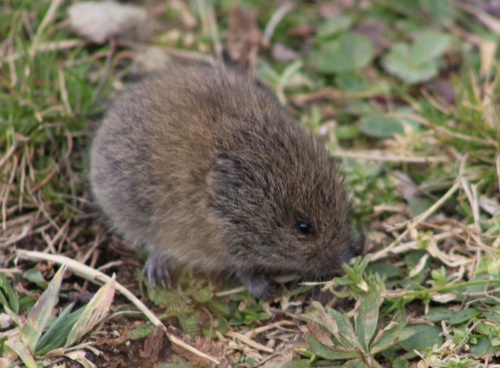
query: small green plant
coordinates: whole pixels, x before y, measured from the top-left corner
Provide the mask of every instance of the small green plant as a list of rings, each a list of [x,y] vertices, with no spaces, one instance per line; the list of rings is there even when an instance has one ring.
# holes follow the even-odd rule
[[[420,34],[412,44],[402,43],[397,43],[391,46],[389,51],[382,60],[382,64],[389,73],[399,78],[409,84],[421,83],[434,77],[438,74],[439,68],[439,58],[449,49],[451,42],[450,36],[437,31],[425,31]]]
[[[345,275],[341,277],[337,277],[326,283],[323,289],[328,289],[335,295],[344,298],[353,295],[357,297],[365,294],[369,289],[367,282],[365,280],[365,274],[364,272],[370,260],[369,256],[362,258],[358,257],[351,266],[345,263],[342,265]],[[347,286],[350,291],[339,291],[333,288],[336,286]]]
[[[346,314],[330,308],[324,309],[321,304],[314,302],[310,311],[304,316],[309,320],[308,325],[309,332],[306,338],[309,345],[307,349],[300,352],[314,361],[320,358],[334,361],[341,360],[348,361],[344,363],[354,367],[362,363],[367,366],[381,367],[374,356],[379,354],[412,336],[414,331],[405,325],[402,313],[397,313],[389,324],[383,328],[378,328],[379,320],[379,312],[382,301],[379,288],[375,283],[371,283],[367,291],[359,297],[357,305],[353,313],[353,320]]]
[[[20,358],[28,368],[38,367],[36,360],[52,352],[52,357],[70,354],[64,350],[75,345],[106,316],[114,296],[114,279],[100,288],[87,305],[72,313],[73,304],[68,305],[56,318],[52,315],[58,302],[65,267],[61,267],[57,272],[28,315],[25,323],[20,326],[21,330],[19,341],[7,341],[3,343],[3,354],[10,356],[13,354]],[[89,363],[84,355],[72,357],[83,364]]]

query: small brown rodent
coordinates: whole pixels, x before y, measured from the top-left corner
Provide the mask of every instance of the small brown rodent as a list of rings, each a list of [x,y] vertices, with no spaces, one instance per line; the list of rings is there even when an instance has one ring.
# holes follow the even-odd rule
[[[143,270],[150,279],[160,281],[168,279],[168,266],[181,265],[200,271],[236,275],[251,293],[258,297],[266,297],[274,293],[271,277],[282,274],[291,273],[315,277],[327,274],[360,252],[353,235],[351,202],[343,185],[343,175],[323,146],[285,110],[271,93],[258,86],[255,81],[220,64],[192,66],[173,66],[131,88],[112,107],[95,137],[91,152],[91,181],[94,197],[114,229],[133,244],[145,246],[150,255]]]

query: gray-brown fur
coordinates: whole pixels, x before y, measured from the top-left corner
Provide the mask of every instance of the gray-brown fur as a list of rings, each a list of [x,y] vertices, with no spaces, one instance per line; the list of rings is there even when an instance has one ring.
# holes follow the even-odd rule
[[[144,271],[151,279],[160,279],[168,277],[167,265],[180,265],[206,272],[236,274],[257,297],[272,294],[270,276],[294,272],[311,276],[327,274],[354,256],[358,248],[353,242],[351,226],[352,214],[350,201],[343,186],[342,175],[321,144],[288,113],[269,92],[257,86],[254,81],[220,65],[205,66],[172,67],[134,86],[118,100],[108,113],[94,140],[91,155],[91,182],[95,199],[115,230],[132,243],[145,246],[150,255]],[[305,221],[312,225],[312,235],[303,235],[296,225]]]

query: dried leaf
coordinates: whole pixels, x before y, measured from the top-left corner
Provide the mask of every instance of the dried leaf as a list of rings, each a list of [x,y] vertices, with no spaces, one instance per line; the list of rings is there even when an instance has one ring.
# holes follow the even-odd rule
[[[157,361],[160,352],[163,346],[165,335],[164,331],[163,326],[156,326],[154,330],[149,335],[146,339],[144,343],[144,350],[140,352],[141,357],[148,357],[153,361]]]
[[[307,327],[311,335],[316,339],[323,345],[330,347],[333,347],[333,342],[331,338],[329,337],[328,333],[321,329],[314,321],[310,320],[307,325]]]
[[[86,357],[86,351],[82,350],[76,350],[78,351],[73,351],[66,354],[64,355],[67,357],[79,363],[85,367],[83,368],[97,368],[97,366],[88,359]]]

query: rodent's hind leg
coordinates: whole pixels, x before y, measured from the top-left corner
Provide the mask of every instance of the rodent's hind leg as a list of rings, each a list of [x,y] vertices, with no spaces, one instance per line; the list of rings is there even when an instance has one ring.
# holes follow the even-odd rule
[[[237,271],[236,275],[243,284],[248,291],[253,295],[258,298],[264,299],[274,297],[277,295],[277,286],[268,275],[256,272],[251,272]]]
[[[143,277],[148,279],[152,286],[159,284],[165,288],[170,288],[172,284],[169,269],[169,263],[166,258],[158,257],[154,255],[149,255],[142,272]]]

